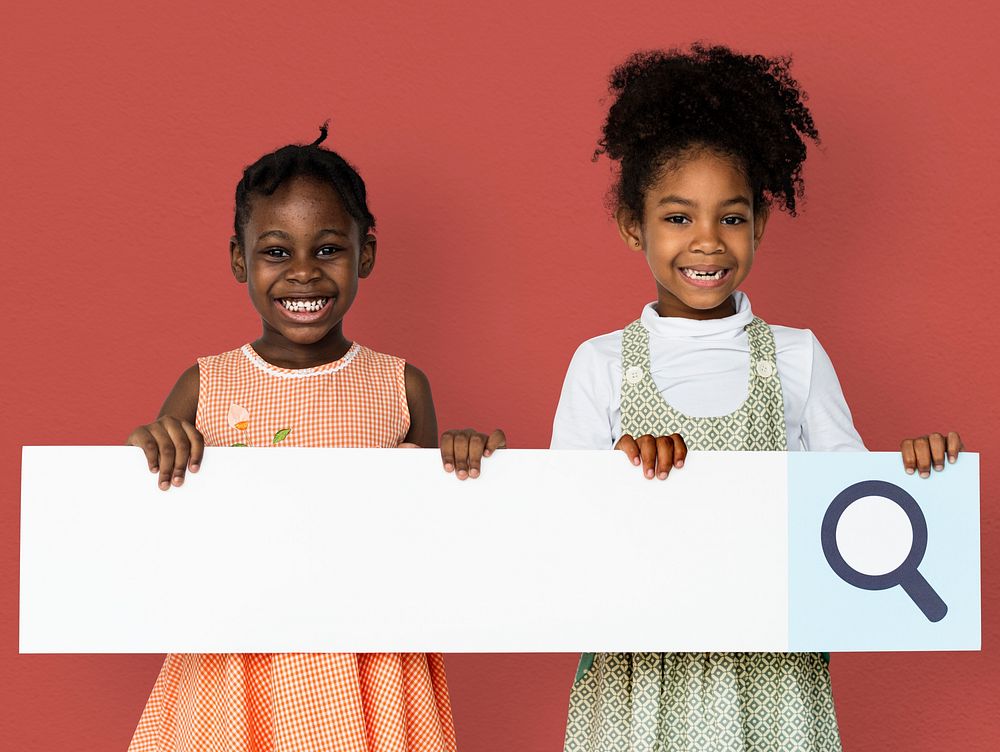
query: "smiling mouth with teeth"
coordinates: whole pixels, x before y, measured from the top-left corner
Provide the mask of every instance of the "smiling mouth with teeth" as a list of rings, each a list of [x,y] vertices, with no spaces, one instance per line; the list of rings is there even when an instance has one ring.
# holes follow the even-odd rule
[[[278,302],[287,310],[293,312],[315,312],[321,310],[326,304],[329,299],[324,297],[310,299],[294,298],[278,299]]]
[[[729,269],[720,269],[713,272],[704,272],[686,268],[682,268],[681,270],[684,275],[692,279],[707,280],[718,280],[723,278],[728,273]]]

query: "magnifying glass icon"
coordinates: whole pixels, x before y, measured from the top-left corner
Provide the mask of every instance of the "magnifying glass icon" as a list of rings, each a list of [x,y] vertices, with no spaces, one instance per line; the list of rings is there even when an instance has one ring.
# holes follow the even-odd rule
[[[928,534],[926,520],[917,502],[906,491],[892,483],[876,480],[869,480],[853,484],[839,493],[828,507],[822,523],[821,538],[824,554],[829,565],[841,579],[857,588],[868,590],[882,590],[900,585],[930,622],[939,622],[947,613],[948,607],[918,570],[926,550]],[[889,505],[890,515],[901,509],[908,521],[912,534],[909,550],[902,562],[888,571],[876,573],[854,561],[850,565],[844,555],[845,541],[838,541],[838,529],[852,505],[871,500],[885,504],[886,499],[897,507]]]

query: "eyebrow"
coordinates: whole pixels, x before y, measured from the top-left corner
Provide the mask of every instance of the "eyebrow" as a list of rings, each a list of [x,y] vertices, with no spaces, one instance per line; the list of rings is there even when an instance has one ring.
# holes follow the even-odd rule
[[[661,198],[657,203],[657,206],[671,203],[686,206],[696,207],[698,204],[694,201],[674,194],[670,194]],[[750,209],[751,205],[750,200],[744,196],[736,196],[720,202],[719,206],[726,207],[736,205],[743,205]]]
[[[268,237],[275,237],[289,241],[293,240],[290,234],[281,230],[276,229],[264,232],[258,237],[258,241]],[[316,238],[324,235],[331,234],[345,238],[349,237],[348,233],[338,229],[332,228],[324,228],[317,233]]]

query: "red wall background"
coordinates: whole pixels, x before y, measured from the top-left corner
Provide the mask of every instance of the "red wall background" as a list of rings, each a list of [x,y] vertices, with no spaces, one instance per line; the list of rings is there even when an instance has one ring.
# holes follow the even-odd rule
[[[835,694],[846,750],[993,750],[1000,739],[1000,594],[997,581],[997,367],[998,105],[993,48],[1000,28],[994,3],[841,2],[820,10],[816,4],[539,2],[518,0],[477,9],[466,3],[262,3],[70,3],[7,3],[1,15],[0,188],[4,277],[0,411],[0,736],[6,749],[124,750],[160,665],[160,656],[19,656],[17,650],[19,447],[24,444],[118,444],[135,424],[151,420],[175,378],[196,358],[254,339],[260,325],[226,263],[234,187],[243,165],[284,142],[313,140],[318,123],[333,117],[331,144],[361,167],[379,223],[379,263],[347,320],[347,335],[409,359],[429,373],[442,425],[504,426],[516,447],[545,447],[566,364],[579,341],[627,324],[654,292],[642,258],[623,249],[603,207],[609,166],[589,161],[603,114],[606,74],[632,50],[704,39],[768,54],[792,53],[824,140],[807,161],[807,202],[800,218],[773,220],[747,287],[758,313],[772,322],[813,328],[831,355],[868,447],[893,450],[903,436],[956,428],[983,457],[983,652],[965,654],[858,654],[834,656]],[[570,655],[451,655],[447,660],[461,750],[559,750],[575,657]],[[97,466],[80,486],[102,482]]]

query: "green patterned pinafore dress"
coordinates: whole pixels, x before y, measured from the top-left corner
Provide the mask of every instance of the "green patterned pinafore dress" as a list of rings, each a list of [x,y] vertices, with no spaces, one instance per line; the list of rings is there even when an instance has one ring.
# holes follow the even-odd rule
[[[820,653],[601,653],[584,655],[571,694],[564,752],[841,752],[827,663]],[[650,374],[649,333],[638,320],[624,329],[622,344],[623,376],[621,406],[623,432],[633,436],[681,434],[690,450],[732,450],[787,451],[783,403],[773,333],[763,321],[756,317],[747,327],[751,359],[747,400],[734,412],[722,417],[696,418],[684,415],[665,402]]]

